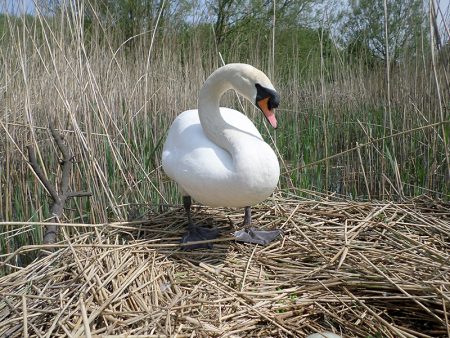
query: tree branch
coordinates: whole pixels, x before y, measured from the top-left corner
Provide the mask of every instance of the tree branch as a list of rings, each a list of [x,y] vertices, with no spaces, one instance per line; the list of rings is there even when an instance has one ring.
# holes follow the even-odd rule
[[[78,197],[92,196],[92,193],[88,191],[81,191],[79,192],[68,192],[67,198]]]
[[[58,201],[59,197],[56,190],[51,184],[45,176],[41,168],[38,163],[35,155],[34,148],[30,145],[27,146],[29,162],[34,172],[50,195],[54,201]]]
[[[49,126],[50,131],[54,139],[57,146],[63,157],[60,163],[62,167],[62,176],[60,185],[62,194],[64,195],[67,193],[70,179],[71,165],[71,160],[72,156],[70,154],[68,147],[64,144],[62,136],[57,132],[52,123]]]
[[[33,147],[31,145],[27,146],[29,161],[34,172],[48,192],[53,201],[51,208],[52,219],[51,220],[52,223],[58,223],[63,214],[65,202],[72,197],[77,197],[92,196],[91,192],[86,191],[70,192],[69,189],[70,178],[72,166],[72,156],[68,147],[64,142],[62,137],[50,123],[49,127],[50,131],[59,151],[61,152],[62,156],[60,163],[62,170],[61,180],[59,186],[59,194],[56,188],[56,183],[52,185],[43,172],[37,161]],[[58,228],[55,224],[46,226],[43,240],[44,244],[52,244],[56,242],[58,234]]]

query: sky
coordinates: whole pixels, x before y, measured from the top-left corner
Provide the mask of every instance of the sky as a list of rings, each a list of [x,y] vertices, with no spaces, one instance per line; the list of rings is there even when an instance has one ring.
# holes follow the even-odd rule
[[[13,11],[17,13],[21,13],[25,12],[31,14],[35,13],[35,2],[40,0],[0,0],[0,12],[5,12],[5,7],[10,14]],[[450,24],[450,10],[449,6],[450,0],[435,0],[440,6],[446,17],[448,27]],[[442,17],[438,15],[439,18],[438,21],[439,24],[441,27]],[[373,0],[376,1],[381,1],[379,0]],[[342,0],[347,1],[349,0]],[[427,1],[429,0],[422,0]]]
[[[8,8],[17,7],[21,8],[21,12],[25,8],[25,11],[29,13],[33,13],[34,11],[35,6],[34,2],[37,0],[0,0],[1,7],[5,8],[5,2],[8,7]],[[450,0],[434,0],[438,3],[440,3],[441,8],[444,9],[448,8]],[[373,1],[377,1],[379,0],[375,0]]]
[[[33,1],[34,0],[0,0],[0,6],[3,12],[5,11],[5,7],[6,7],[8,12],[11,12],[12,10],[21,12],[22,14],[25,10],[26,13],[34,13],[35,5]]]

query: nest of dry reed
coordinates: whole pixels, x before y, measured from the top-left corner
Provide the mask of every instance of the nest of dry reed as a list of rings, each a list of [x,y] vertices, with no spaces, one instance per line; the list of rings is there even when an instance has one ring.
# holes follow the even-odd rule
[[[45,337],[69,336],[81,337],[114,335],[156,337],[230,337],[253,336],[274,337],[293,336],[302,337],[317,331],[333,331],[345,337],[450,337],[449,317],[450,299],[449,271],[450,267],[450,207],[445,202],[421,197],[402,202],[357,202],[322,196],[307,199],[284,194],[254,209],[254,219],[262,228],[283,228],[284,234],[281,239],[266,247],[236,243],[229,237],[242,220],[242,212],[236,210],[197,208],[194,213],[194,221],[219,227],[222,235],[211,250],[183,251],[178,244],[186,218],[180,207],[170,207],[164,211],[149,211],[143,221],[92,225],[72,224],[61,226],[62,240],[56,251],[40,258],[24,268],[15,267],[14,263],[19,256],[43,247],[29,246],[1,258],[0,265],[11,272],[0,279],[0,337],[32,336]],[[85,230],[75,236],[72,226]]]

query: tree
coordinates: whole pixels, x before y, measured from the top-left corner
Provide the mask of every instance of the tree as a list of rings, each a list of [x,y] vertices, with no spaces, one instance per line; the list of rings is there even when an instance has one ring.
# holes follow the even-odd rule
[[[276,25],[279,30],[288,27],[308,26],[309,21],[305,18],[310,18],[313,5],[321,2],[321,0],[281,0],[277,1],[269,0],[207,0],[206,4],[211,13],[211,19],[213,22],[217,45],[221,45],[229,35],[238,33],[241,34],[248,32],[252,33],[256,30],[265,29],[270,30],[273,23],[274,5],[275,3],[275,13]]]
[[[385,38],[385,20],[387,20],[388,32],[388,43],[391,59],[396,60],[402,55],[402,50],[414,48],[422,32],[427,29],[426,21],[427,17],[427,11],[421,0],[405,0],[401,1],[391,0],[387,0],[387,17],[385,17],[384,5],[384,1],[368,0],[352,0],[349,8],[343,9],[340,14],[341,26],[341,39],[344,45],[349,46],[361,45],[366,47],[376,56],[385,60],[387,52]]]

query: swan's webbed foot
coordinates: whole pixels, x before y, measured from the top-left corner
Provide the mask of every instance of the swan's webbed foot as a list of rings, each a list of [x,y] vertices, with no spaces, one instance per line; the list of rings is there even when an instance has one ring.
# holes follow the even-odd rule
[[[266,245],[274,240],[281,235],[281,230],[273,230],[267,231],[263,230],[259,230],[253,227],[249,227],[235,232],[234,235],[237,241],[245,242],[250,243]]]
[[[281,230],[273,230],[269,231],[259,230],[253,227],[250,227],[252,219],[251,214],[251,207],[245,207],[244,221],[243,223],[244,229],[235,232],[234,235],[237,241],[245,242],[249,243],[266,245],[274,240],[281,235]]]
[[[186,243],[200,241],[209,240],[217,238],[219,231],[216,229],[212,229],[201,227],[197,225],[193,224],[190,211],[191,203],[191,197],[186,195],[187,196],[183,196],[183,204],[187,215],[188,221],[187,232],[183,235],[181,239],[181,243]],[[203,248],[212,249],[213,245],[212,243],[200,243],[196,244],[182,246],[184,250],[191,250],[199,248]]]
[[[181,239],[181,243],[186,243],[200,241],[211,240],[217,238],[219,233],[218,229],[211,229],[198,226],[193,224],[189,224],[187,232],[183,235]],[[182,246],[184,250],[191,250],[199,248],[203,248],[212,249],[213,245],[212,243],[197,243],[195,244]]]

